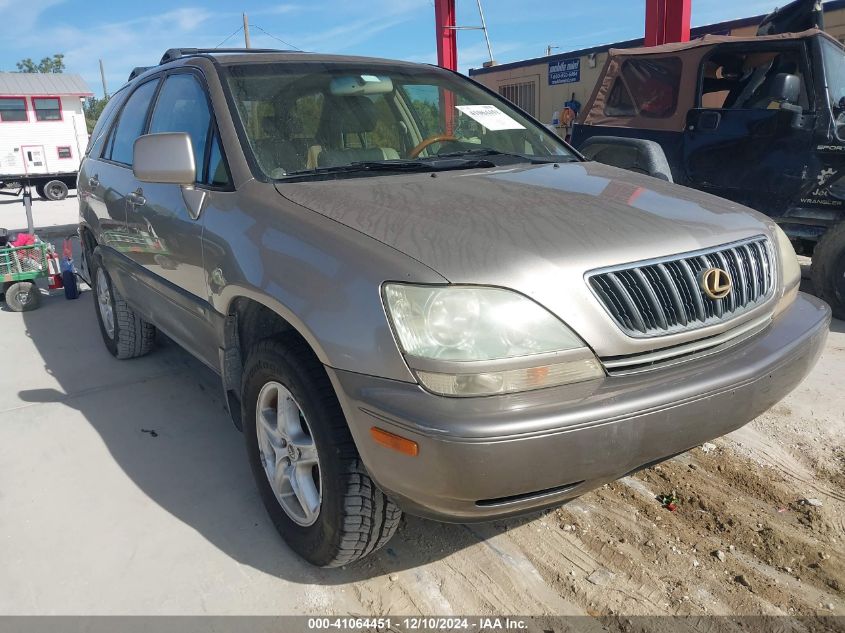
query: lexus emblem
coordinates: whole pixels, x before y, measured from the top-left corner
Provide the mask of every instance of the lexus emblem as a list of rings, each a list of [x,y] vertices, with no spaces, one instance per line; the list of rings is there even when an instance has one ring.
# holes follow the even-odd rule
[[[702,273],[700,284],[703,291],[710,298],[716,300],[722,299],[728,296],[732,289],[732,281],[728,272],[720,268],[709,268]]]

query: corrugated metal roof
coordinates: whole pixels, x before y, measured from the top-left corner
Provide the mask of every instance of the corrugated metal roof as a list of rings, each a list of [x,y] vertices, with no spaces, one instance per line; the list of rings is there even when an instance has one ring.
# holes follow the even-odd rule
[[[94,96],[82,77],[77,74],[55,73],[26,73],[0,72],[0,95],[17,95],[21,96],[36,95],[71,95]]]

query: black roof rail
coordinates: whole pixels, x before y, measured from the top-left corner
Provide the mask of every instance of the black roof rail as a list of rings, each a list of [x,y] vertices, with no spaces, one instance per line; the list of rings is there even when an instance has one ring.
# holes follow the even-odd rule
[[[131,81],[135,78],[153,67],[149,66],[136,66],[130,73],[127,82]]]
[[[259,48],[171,48],[166,51],[158,64],[164,64],[186,56],[214,53],[264,53],[295,52],[290,50]]]

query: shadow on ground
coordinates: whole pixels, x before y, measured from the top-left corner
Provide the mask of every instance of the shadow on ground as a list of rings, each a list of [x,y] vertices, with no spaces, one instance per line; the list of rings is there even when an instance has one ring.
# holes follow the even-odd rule
[[[61,387],[20,390],[18,396],[23,403],[59,403],[80,412],[102,439],[113,459],[150,500],[198,532],[202,537],[239,562],[288,581],[300,583],[342,584],[431,563],[535,517],[471,526],[440,524],[406,516],[398,534],[383,551],[344,569],[318,570],[295,557],[276,533],[259,500],[247,462],[241,433],[235,429],[225,409],[217,376],[161,334],[156,349],[149,357],[121,362],[110,356],[100,340],[92,292],[86,290],[77,301],[66,301],[60,291],[44,297],[40,309],[24,314],[27,333],[40,355],[44,368]]]

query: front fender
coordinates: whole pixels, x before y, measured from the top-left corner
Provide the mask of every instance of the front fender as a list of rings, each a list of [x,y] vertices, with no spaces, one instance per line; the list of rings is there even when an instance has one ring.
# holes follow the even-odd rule
[[[426,266],[386,245],[285,199],[271,185],[254,182],[233,194],[214,194],[204,213],[204,254],[212,306],[225,317],[238,297],[245,297],[266,306],[296,329],[309,344],[322,363],[331,367],[400,381],[415,382],[395,342],[382,305],[379,287],[386,280],[401,280],[422,283],[447,283],[444,278]],[[235,196],[236,207],[227,205],[227,196]]]

